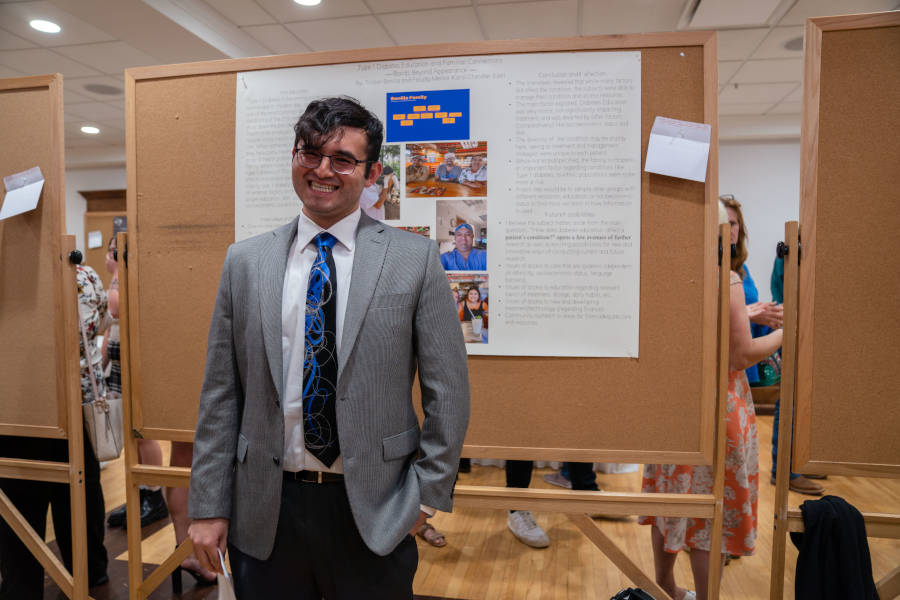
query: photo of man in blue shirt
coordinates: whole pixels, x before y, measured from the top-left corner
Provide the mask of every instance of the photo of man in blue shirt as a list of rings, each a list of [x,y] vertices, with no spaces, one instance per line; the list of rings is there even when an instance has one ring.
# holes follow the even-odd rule
[[[483,271],[487,269],[486,260],[486,251],[474,247],[474,228],[468,223],[459,223],[454,232],[454,240],[455,248],[451,251],[441,254],[440,259],[445,270],[478,271]]]

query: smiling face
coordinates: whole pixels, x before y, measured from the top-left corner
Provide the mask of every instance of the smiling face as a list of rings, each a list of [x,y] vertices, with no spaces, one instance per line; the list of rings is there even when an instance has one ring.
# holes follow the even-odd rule
[[[474,304],[479,302],[481,297],[478,288],[470,288],[467,294],[467,298],[468,302]]]
[[[292,162],[292,181],[295,192],[301,200],[304,214],[321,227],[328,228],[358,208],[360,195],[365,187],[374,183],[381,174],[383,168],[379,162],[373,163],[366,177],[366,163],[361,163],[349,174],[339,174],[332,171],[330,159],[323,157],[318,167],[313,169],[301,166],[296,156]],[[351,127],[343,127],[323,137],[326,142],[319,148],[309,148],[325,155],[339,155],[358,160],[366,159],[368,138],[362,129]]]
[[[482,165],[482,156],[474,156],[471,160],[470,170],[474,173],[480,169]]]

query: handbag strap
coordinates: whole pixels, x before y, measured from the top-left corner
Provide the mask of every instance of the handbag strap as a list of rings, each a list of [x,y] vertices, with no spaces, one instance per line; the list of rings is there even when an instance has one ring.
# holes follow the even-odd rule
[[[91,385],[95,402],[100,402],[101,400],[97,390],[97,384],[93,370],[89,353],[89,348],[85,325],[80,313],[80,302],[76,301],[76,314],[78,318],[83,346],[83,350],[88,372],[90,377]]]

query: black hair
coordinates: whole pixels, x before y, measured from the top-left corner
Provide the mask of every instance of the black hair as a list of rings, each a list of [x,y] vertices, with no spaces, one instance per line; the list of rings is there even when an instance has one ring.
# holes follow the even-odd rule
[[[363,130],[367,137],[367,150],[365,175],[368,176],[373,162],[378,162],[383,136],[383,125],[376,116],[351,97],[343,96],[320,99],[312,101],[294,126],[295,135],[294,148],[301,140],[306,148],[320,148],[339,130],[344,127],[351,127]]]

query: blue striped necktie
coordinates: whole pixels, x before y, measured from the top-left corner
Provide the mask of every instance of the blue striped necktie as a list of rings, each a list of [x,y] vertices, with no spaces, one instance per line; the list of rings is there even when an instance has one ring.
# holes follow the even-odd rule
[[[325,231],[313,238],[319,252],[311,268],[306,299],[305,322],[303,396],[304,440],[307,450],[329,468],[340,454],[335,406],[335,398],[338,369],[336,339],[336,310],[337,298],[336,273],[331,249],[337,241],[335,237]]]

